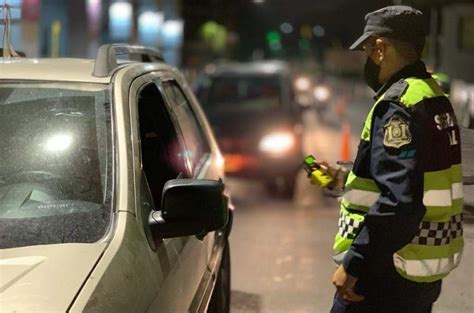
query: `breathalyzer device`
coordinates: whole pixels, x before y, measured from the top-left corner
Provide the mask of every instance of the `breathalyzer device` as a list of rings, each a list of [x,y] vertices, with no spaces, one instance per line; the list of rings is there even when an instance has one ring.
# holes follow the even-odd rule
[[[308,176],[311,180],[314,183],[322,187],[327,187],[333,180],[333,179],[324,169],[324,168],[317,163],[315,158],[311,155],[307,155],[309,156],[306,156],[303,163],[303,167]]]

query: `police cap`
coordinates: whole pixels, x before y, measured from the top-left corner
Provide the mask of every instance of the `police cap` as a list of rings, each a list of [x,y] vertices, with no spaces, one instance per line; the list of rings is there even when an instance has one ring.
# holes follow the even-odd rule
[[[365,40],[372,36],[381,36],[407,42],[420,43],[418,42],[423,41],[426,34],[425,26],[422,12],[411,7],[407,6],[389,6],[369,13],[365,16],[366,24],[363,34],[350,46],[349,50],[361,50]]]

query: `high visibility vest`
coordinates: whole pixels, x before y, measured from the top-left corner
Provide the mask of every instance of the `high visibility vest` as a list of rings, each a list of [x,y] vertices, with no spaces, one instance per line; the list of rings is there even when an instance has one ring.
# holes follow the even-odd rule
[[[423,202],[426,212],[419,226],[418,232],[411,242],[393,255],[393,264],[400,275],[409,280],[417,282],[433,282],[446,276],[459,265],[463,248],[463,238],[462,217],[463,203],[461,157],[459,138],[459,132],[451,105],[434,79],[407,78],[396,83],[403,86],[397,100],[409,111],[423,117],[424,127],[429,135],[422,137],[424,151],[417,151],[417,161],[427,163],[421,165],[423,169]],[[353,170],[349,173],[341,203],[339,223],[339,229],[334,242],[335,260],[341,261],[353,240],[364,224],[364,216],[377,201],[380,195],[380,191],[370,173],[370,152],[372,116],[376,106],[384,100],[393,100],[393,92],[389,95],[390,89],[378,99],[366,119]]]

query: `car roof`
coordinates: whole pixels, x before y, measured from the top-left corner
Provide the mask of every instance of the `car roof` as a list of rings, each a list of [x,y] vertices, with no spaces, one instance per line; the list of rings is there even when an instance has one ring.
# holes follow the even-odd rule
[[[108,76],[99,77],[93,74],[96,60],[90,59],[68,58],[12,58],[8,60],[0,57],[0,80],[23,80],[46,81],[81,82],[96,83],[103,83],[107,84],[111,82],[113,75],[116,71],[129,66],[137,65],[142,66],[144,71],[153,64],[151,67],[161,70],[167,69],[173,71],[173,67],[164,63],[144,63],[132,61],[118,61],[119,66]]]
[[[47,81],[69,81],[80,82],[103,83],[109,83],[112,77],[96,77],[92,75],[95,63],[95,60],[87,59],[61,58],[30,58],[12,58],[10,59],[0,58],[0,79],[36,80]]]
[[[212,64],[207,66],[206,71],[211,75],[252,75],[256,74],[279,75],[286,75],[290,74],[290,69],[289,65],[285,62],[281,61],[258,61],[256,62],[238,63]]]

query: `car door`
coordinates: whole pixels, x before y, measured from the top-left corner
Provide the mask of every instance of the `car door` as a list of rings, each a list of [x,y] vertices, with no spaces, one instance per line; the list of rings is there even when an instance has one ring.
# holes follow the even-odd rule
[[[211,148],[204,130],[203,121],[200,120],[197,113],[193,107],[189,98],[184,92],[177,80],[169,76],[163,76],[160,83],[173,117],[181,132],[185,147],[186,155],[188,159],[192,177],[195,179],[215,179],[210,173],[211,161]],[[204,259],[209,263],[214,243],[213,235],[209,234],[203,238],[200,238],[199,241],[193,240],[186,242],[188,250],[192,250],[194,255]]]
[[[138,160],[138,164],[135,176],[137,199],[137,221],[142,224],[144,240],[148,241],[150,259],[155,265],[156,273],[161,279],[162,283],[150,308],[150,312],[195,312],[192,304],[199,286],[207,267],[208,259],[206,253],[209,245],[210,235],[199,239],[194,236],[168,239],[153,238],[148,226],[148,216],[151,209],[159,210],[162,189],[167,180],[179,177],[200,177],[201,173],[194,174],[195,164],[189,149],[186,145],[183,135],[189,129],[189,125],[181,125],[186,122],[180,114],[180,109],[166,93],[161,83],[162,76],[155,73],[142,76],[133,83],[132,90],[136,95],[135,103],[136,109],[132,108],[132,118],[135,122],[137,130],[135,135],[139,153],[133,153]],[[192,146],[193,151],[207,151],[206,147]]]
[[[211,147],[205,132],[204,122],[199,116],[193,107],[189,96],[185,94],[184,89],[179,85],[178,81],[171,78],[164,78],[161,84],[164,92],[169,102],[177,123],[181,130],[186,150],[188,155],[193,178],[198,179],[217,179],[211,173]],[[212,251],[213,241],[206,237],[203,241],[207,243],[209,259]]]

